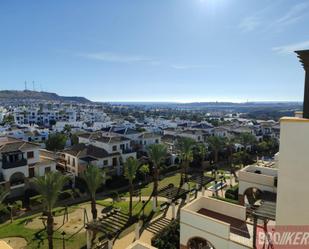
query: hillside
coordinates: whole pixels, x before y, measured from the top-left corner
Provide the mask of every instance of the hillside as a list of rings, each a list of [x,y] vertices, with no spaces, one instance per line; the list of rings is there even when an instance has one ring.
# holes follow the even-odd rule
[[[3,90],[1,91],[0,92],[0,102],[12,102],[16,101],[25,102],[30,101],[28,102],[35,101],[52,101],[67,102],[86,103],[90,103],[91,101],[83,97],[69,96],[60,96],[55,93],[46,92],[42,92],[26,90],[22,91],[12,90]]]

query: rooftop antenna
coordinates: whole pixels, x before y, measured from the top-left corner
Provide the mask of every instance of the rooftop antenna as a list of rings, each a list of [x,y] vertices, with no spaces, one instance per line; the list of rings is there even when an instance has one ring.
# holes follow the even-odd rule
[[[40,90],[42,93],[42,84],[40,82]]]
[[[36,82],[32,81],[33,91],[35,91],[35,83]]]
[[[27,81],[24,82],[25,86],[25,92],[27,89]]]
[[[309,50],[300,50],[295,52],[298,56],[298,57],[304,68],[305,72],[305,82],[304,93],[303,112],[303,118],[309,119]]]

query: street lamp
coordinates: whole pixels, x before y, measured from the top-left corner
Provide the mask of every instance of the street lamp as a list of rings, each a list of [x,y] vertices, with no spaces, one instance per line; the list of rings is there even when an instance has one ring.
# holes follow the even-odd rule
[[[141,200],[141,187],[142,183],[143,182],[139,181],[139,203]]]
[[[143,214],[143,218],[145,216],[144,209],[145,209],[144,205],[145,203],[145,199],[144,201],[143,199],[142,204],[143,210],[142,208]]]
[[[64,230],[61,234],[62,236],[63,245],[63,249],[65,249],[65,236],[66,234]]]

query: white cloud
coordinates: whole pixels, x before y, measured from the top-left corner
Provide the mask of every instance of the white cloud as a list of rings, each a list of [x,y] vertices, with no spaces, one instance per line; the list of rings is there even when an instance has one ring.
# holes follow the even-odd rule
[[[309,49],[309,40],[308,40],[301,42],[297,43],[289,44],[272,48],[272,50],[280,54],[288,54],[293,52],[297,50],[308,49]]]
[[[308,14],[309,5],[308,1],[307,3],[303,2],[295,5],[291,8],[290,8],[288,12],[274,21],[273,25],[283,26],[292,24],[297,22],[301,19]]]
[[[259,11],[250,16],[244,18],[239,25],[239,28],[243,31],[251,31],[255,30],[261,26],[263,31],[275,30],[276,31],[282,31],[286,26],[294,24],[298,22],[308,15],[309,11],[309,2],[304,2],[295,4],[287,10],[287,12],[275,18],[268,17],[273,15],[273,11],[280,7],[275,5],[266,7],[266,8]]]

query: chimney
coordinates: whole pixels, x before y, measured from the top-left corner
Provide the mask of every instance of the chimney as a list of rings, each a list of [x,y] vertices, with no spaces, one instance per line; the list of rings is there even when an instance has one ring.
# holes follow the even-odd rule
[[[303,118],[305,118],[309,119],[309,50],[300,50],[295,52],[298,56],[298,57],[304,68],[305,72],[305,84],[304,93],[303,112]]]

